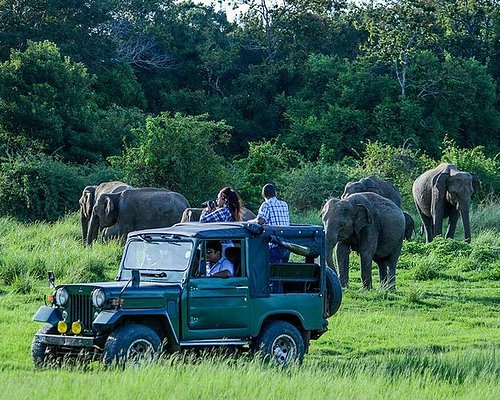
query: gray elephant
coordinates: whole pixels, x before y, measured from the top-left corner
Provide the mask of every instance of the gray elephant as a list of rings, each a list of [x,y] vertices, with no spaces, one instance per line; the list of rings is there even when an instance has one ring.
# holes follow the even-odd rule
[[[352,182],[347,183],[345,187],[344,191],[341,197],[343,199],[348,196],[355,193],[368,192],[376,193],[382,196],[391,200],[399,207],[401,207],[401,196],[398,190],[391,182],[383,180],[375,176],[368,176],[370,177],[363,178],[358,181]]]
[[[205,208],[187,208],[183,213],[181,220],[182,223],[187,222],[195,222],[199,221],[202,212]],[[256,215],[250,210],[244,207],[241,208],[242,218],[243,221],[247,221],[256,218]]]
[[[110,182],[104,182],[96,186],[87,186],[83,189],[82,194],[79,200],[80,210],[80,217],[82,233],[82,238],[84,242],[87,240],[88,231],[88,227],[91,219],[93,207],[94,207],[96,200],[102,193],[117,193],[132,187],[120,181],[112,181]]]
[[[372,278],[371,274],[372,260],[376,262],[378,266],[381,286],[395,289],[396,266],[401,250],[403,238],[405,233],[406,223],[402,210],[392,201],[375,193],[364,192],[350,195],[343,199],[329,199],[320,213],[325,227],[327,265],[334,269],[332,253],[336,244],[336,257],[339,269],[339,275],[342,286],[347,287],[349,282],[349,254],[351,249],[355,251],[360,255],[361,263],[361,276],[363,287],[367,289],[372,289]]]
[[[431,242],[433,238],[442,234],[443,219],[448,217],[448,225],[445,237],[450,238],[454,237],[459,215],[461,215],[463,224],[465,241],[470,243],[471,237],[469,212],[472,195],[480,190],[481,184],[479,178],[471,173],[460,171],[456,165],[447,163],[442,163],[435,168],[427,171],[415,179],[412,190],[415,204],[422,221],[427,243]]]
[[[118,233],[120,237],[126,236],[131,231],[150,228],[171,226],[180,221],[184,210],[190,207],[189,203],[184,196],[178,193],[162,189],[152,188],[138,188],[134,189],[128,189],[118,193],[101,194],[94,205],[87,241],[89,245],[97,238],[98,228],[102,229],[118,224]]]
[[[391,182],[383,180],[375,176],[368,176],[370,177],[363,178],[358,181],[350,182],[346,184],[344,191],[341,197],[343,199],[352,194],[366,192],[376,193],[394,202],[397,206],[401,208],[401,196],[398,190]],[[415,225],[412,217],[408,212],[403,211],[406,221],[405,239],[410,240],[413,234]]]

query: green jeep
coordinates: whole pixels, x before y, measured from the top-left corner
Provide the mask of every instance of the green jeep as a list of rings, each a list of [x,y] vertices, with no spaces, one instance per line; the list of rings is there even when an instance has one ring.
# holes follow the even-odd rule
[[[40,308],[32,319],[47,323],[35,334],[32,345],[32,360],[37,367],[72,356],[89,356],[93,359],[102,359],[105,365],[128,362],[137,364],[162,352],[173,352],[184,348],[226,346],[261,352],[265,357],[282,364],[302,360],[311,339],[318,339],[327,329],[327,318],[334,314],[340,306],[342,293],[337,275],[325,265],[323,226],[295,225],[287,227],[265,226],[249,223],[185,223],[166,228],[139,231],[129,233],[116,282],[70,284],[54,286],[53,276],[48,278],[54,288],[53,294],[49,295],[49,304]],[[234,265],[234,276],[227,278],[206,277],[207,243],[214,240],[221,241],[225,249],[225,255]],[[284,246],[295,254],[291,263],[269,264],[269,242]]]

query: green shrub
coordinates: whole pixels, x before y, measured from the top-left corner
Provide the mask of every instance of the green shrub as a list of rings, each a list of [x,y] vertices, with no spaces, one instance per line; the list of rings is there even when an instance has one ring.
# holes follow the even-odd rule
[[[415,280],[422,281],[435,279],[440,276],[440,272],[439,272],[442,268],[438,260],[437,261],[434,257],[430,257],[425,259],[421,259],[418,263],[416,263],[412,270],[412,276]]]
[[[283,192],[288,180],[288,175],[291,168],[301,164],[303,161],[299,153],[279,144],[275,140],[249,144],[249,152],[247,157],[233,161],[230,170],[230,183],[239,193],[243,200],[246,206],[256,212],[262,201],[261,192],[263,186],[267,183],[272,183],[276,185],[278,193],[278,197],[282,197],[288,201]]]
[[[499,154],[492,158],[484,154],[485,146],[478,146],[471,149],[463,148],[458,148],[453,140],[445,138],[443,142],[443,146],[441,162],[446,162],[456,164],[460,170],[476,174],[481,181],[481,191],[473,196],[474,201],[477,202],[490,198],[497,198],[500,194],[500,176],[498,172],[500,169],[500,163]]]
[[[170,115],[166,112],[154,117],[148,117],[145,124],[142,128],[132,130],[137,137],[138,145],[128,145],[122,155],[108,158],[112,165],[123,171],[126,182],[134,186],[143,187],[162,187],[182,193],[195,207],[215,194],[226,184],[226,167],[223,159],[216,151],[216,146],[222,146],[227,144],[230,138],[229,127],[224,121],[215,122],[209,120],[207,115],[195,116],[184,116],[180,114]]]
[[[310,162],[286,172],[286,179],[283,179],[281,194],[288,201],[290,206],[300,212],[307,210],[320,210],[325,200],[332,197],[340,197],[344,189],[345,185],[349,180],[348,171],[348,167],[341,164],[327,164],[320,162]]]
[[[78,201],[82,190],[86,185],[99,183],[119,176],[117,170],[104,166],[81,166],[71,165],[42,154],[34,155],[19,155],[3,160],[0,164],[0,217],[9,215],[21,221],[26,222],[38,220],[54,221],[73,211],[78,210],[79,206]]]
[[[362,160],[354,169],[351,174],[357,179],[371,175],[375,175],[382,179],[387,180],[394,184],[399,191],[402,197],[403,206],[413,207],[412,190],[413,180],[432,165],[432,161],[427,157],[420,155],[418,151],[414,150],[408,144],[401,147],[396,147],[378,142],[368,142],[365,149]]]

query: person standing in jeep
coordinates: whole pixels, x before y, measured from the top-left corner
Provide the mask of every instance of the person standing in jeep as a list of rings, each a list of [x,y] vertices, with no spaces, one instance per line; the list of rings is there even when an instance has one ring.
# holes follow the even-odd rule
[[[260,207],[255,222],[262,225],[290,226],[289,209],[288,205],[285,201],[277,199],[277,194],[276,187],[272,184],[268,183],[262,187],[262,196],[265,200]],[[288,262],[290,255],[290,251],[274,243],[269,243],[270,257],[270,263],[279,263]]]

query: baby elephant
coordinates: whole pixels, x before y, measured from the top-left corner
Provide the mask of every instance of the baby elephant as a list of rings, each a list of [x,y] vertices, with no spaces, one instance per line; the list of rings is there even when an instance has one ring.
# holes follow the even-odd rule
[[[365,192],[350,195],[343,199],[331,199],[327,201],[322,210],[321,215],[325,228],[327,265],[333,269],[332,251],[336,244],[336,256],[339,269],[339,275],[342,286],[347,288],[349,280],[349,254],[351,249],[355,251],[360,255],[361,263],[361,276],[363,287],[367,289],[372,289],[372,278],[371,274],[372,260],[378,264],[381,287],[395,288],[396,265],[400,254],[406,226],[406,221],[402,211],[394,202],[374,193]]]

